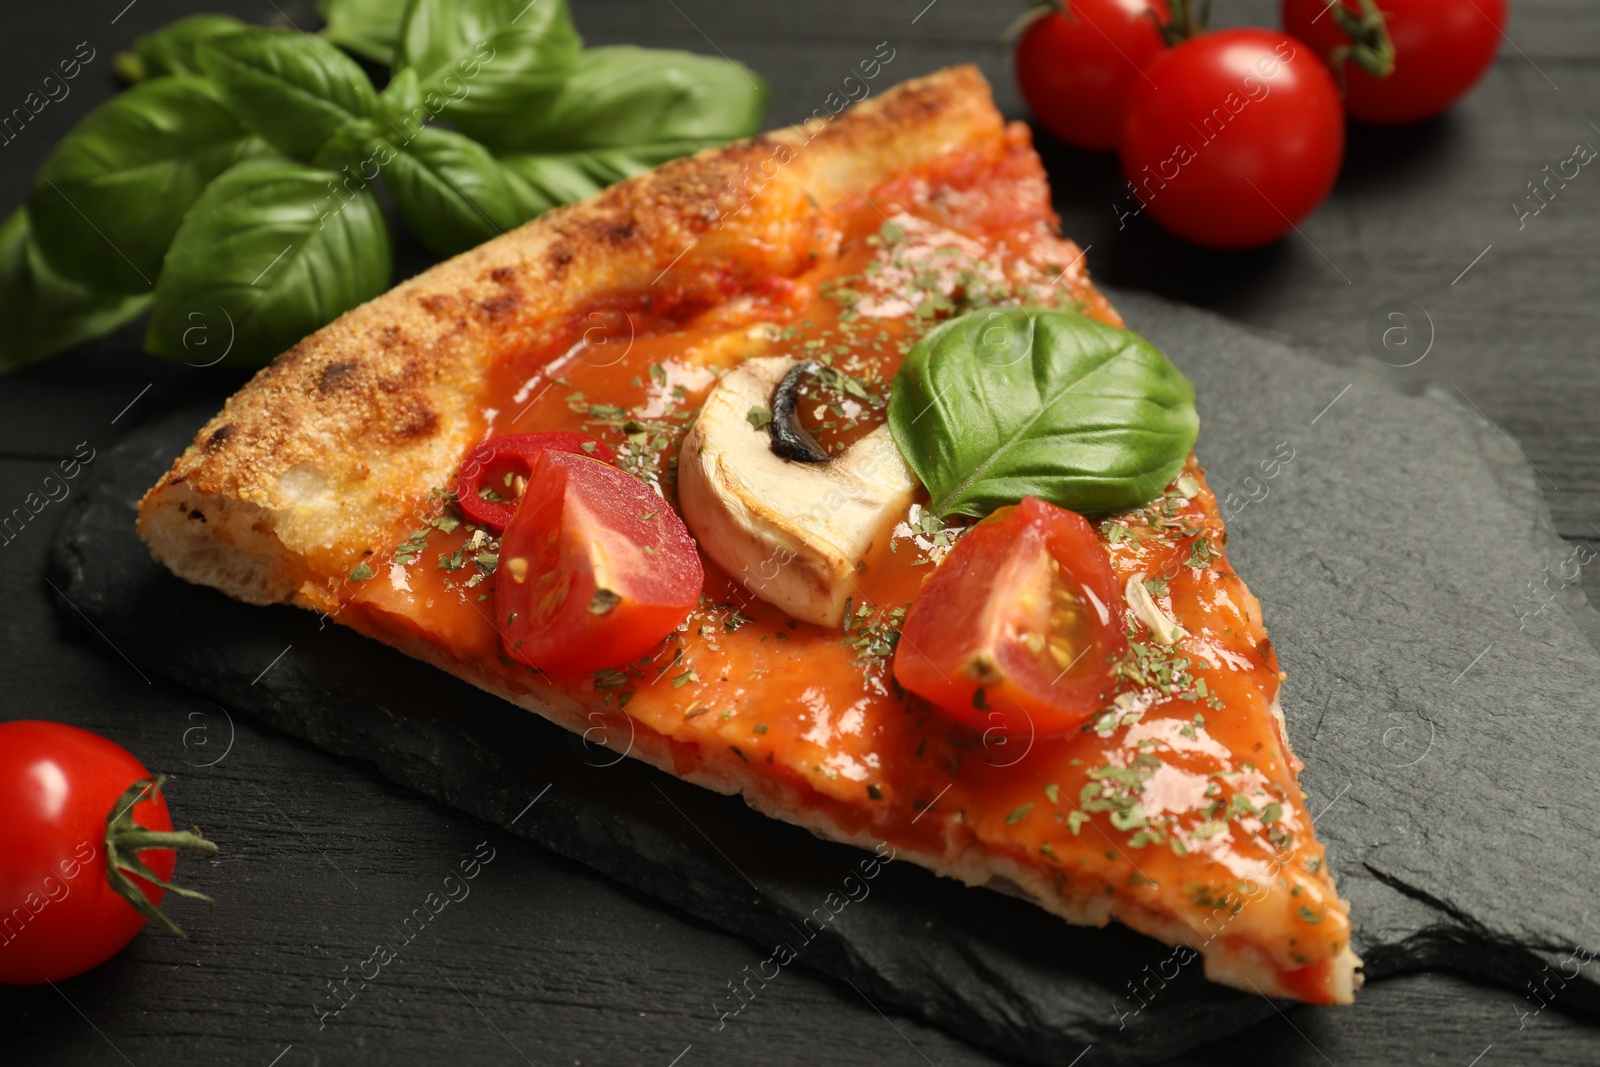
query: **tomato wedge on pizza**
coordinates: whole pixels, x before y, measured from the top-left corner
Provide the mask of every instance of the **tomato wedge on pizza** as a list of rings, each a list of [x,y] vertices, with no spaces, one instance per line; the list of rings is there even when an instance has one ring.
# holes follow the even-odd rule
[[[324,614],[573,730],[632,739],[628,754],[839,842],[878,843],[943,875],[1024,895],[1071,923],[1124,925],[1200,953],[1213,981],[1313,1003],[1348,1003],[1360,979],[1347,916],[1312,828],[1277,702],[1281,673],[1256,600],[1228,565],[1222,517],[1191,450],[1197,428],[1189,384],[1090,285],[1080,249],[1057,234],[1045,176],[1024,125],[1004,123],[977,71],[962,67],[910,82],[839,115],[669,163],[434,267],[304,339],[234,396],[140,504],[140,535],[175,574],[253,603],[294,603]]]

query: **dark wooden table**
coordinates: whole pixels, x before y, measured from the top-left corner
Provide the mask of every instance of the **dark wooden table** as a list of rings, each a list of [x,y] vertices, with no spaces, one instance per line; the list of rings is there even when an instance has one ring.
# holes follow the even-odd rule
[[[183,861],[183,878],[222,901],[214,920],[185,908],[191,943],[147,931],[106,967],[56,988],[0,991],[0,1061],[9,1064],[229,1064],[289,1067],[319,1063],[742,1064],[980,1064],[1000,1061],[925,1024],[880,1011],[850,988],[795,966],[721,1030],[710,1000],[760,952],[748,944],[385,781],[368,765],[331,757],[153,678],[58,616],[42,574],[57,504],[0,549],[5,717],[56,718],[109,735],[173,777],[169,791],[178,820],[199,820],[224,849],[213,862]],[[1091,248],[1089,264],[1103,282],[1158,291],[1277,333],[1337,364],[1384,353],[1369,329],[1395,301],[1407,301],[1433,345],[1423,361],[1396,373],[1404,388],[1439,388],[1473,405],[1516,441],[1540,472],[1558,530],[1572,540],[1600,541],[1600,271],[1600,172],[1585,171],[1520,228],[1511,203],[1578,143],[1600,144],[1600,11],[1591,0],[1515,0],[1506,43],[1486,81],[1453,114],[1415,130],[1354,132],[1339,188],[1300,234],[1262,251],[1224,255],[1194,251],[1137,222],[1118,229],[1116,165],[1040,138],[1067,233]],[[1008,114],[1023,115],[999,36],[1019,7],[971,0],[837,0],[792,4],[689,0],[573,0],[586,38],[721,52],[749,63],[773,84],[772,125],[803,117],[879,42],[891,43],[894,81],[958,61],[982,64]],[[1532,1001],[1441,975],[1414,975],[1375,983],[1347,1010],[1298,1009],[1185,1062],[1363,1063],[1482,1064],[1600,1062],[1600,1027],[1550,1011],[1522,1020]],[[9,7],[0,44],[0,112],[8,112],[85,40],[96,54],[83,74],[2,149],[0,199],[7,208],[23,199],[35,168],[61,133],[114,91],[110,57],[138,35],[190,10],[229,10],[251,21],[318,25],[311,0],[65,0]],[[0,510],[10,510],[82,442],[99,451],[193,386],[195,371],[140,355],[132,331],[0,381]],[[496,855],[462,900],[322,1030],[313,1004],[483,841]],[[1275,3],[1220,4],[1220,22],[1272,22]],[[1594,827],[1574,827],[1574,847],[1588,847]]]

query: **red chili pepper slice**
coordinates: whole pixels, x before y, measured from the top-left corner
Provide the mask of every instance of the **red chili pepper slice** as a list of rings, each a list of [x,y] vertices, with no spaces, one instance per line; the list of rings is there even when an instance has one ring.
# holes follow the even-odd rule
[[[503,531],[516,513],[517,501],[514,486],[516,477],[527,478],[539,454],[547,449],[586,456],[612,464],[616,456],[606,445],[590,437],[568,430],[496,435],[475,447],[463,460],[457,477],[456,492],[461,511],[472,521],[496,531]]]

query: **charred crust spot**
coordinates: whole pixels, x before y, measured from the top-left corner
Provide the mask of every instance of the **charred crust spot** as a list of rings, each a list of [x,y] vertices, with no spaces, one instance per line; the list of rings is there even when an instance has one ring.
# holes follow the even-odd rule
[[[950,89],[943,85],[918,84],[906,87],[892,98],[892,103],[879,115],[880,120],[895,125],[910,125],[938,117],[951,102]]]
[[[230,423],[217,428],[207,437],[204,447],[205,452],[209,454],[214,452],[223,447],[236,434],[236,427]]]
[[[386,394],[403,394],[421,387],[425,374],[425,366],[415,359],[409,359],[395,369],[395,373],[378,379],[377,383],[379,390]]]
[[[499,319],[515,309],[520,301],[517,295],[506,295],[488,299],[480,302],[479,307],[486,316],[491,319]]]
[[[574,258],[574,253],[568,246],[560,245],[552,248],[545,257],[547,262],[549,275],[559,278],[566,273],[566,269]]]
[[[402,415],[395,428],[395,435],[402,440],[407,440],[429,436],[436,432],[439,422],[437,414],[423,403],[419,402],[410,406]]]
[[[430,294],[419,297],[418,302],[424,311],[437,318],[444,318],[450,314],[454,300],[453,296],[446,294]]]
[[[503,286],[509,286],[517,280],[518,272],[514,267],[499,267],[492,270],[489,276],[492,281]]]
[[[204,523],[207,521],[204,513],[199,508],[194,508],[188,511],[188,518]]]
[[[361,366],[354,361],[336,361],[326,366],[318,377],[316,387],[319,393],[327,394],[352,384]]]
[[[609,243],[616,245],[625,244],[633,240],[637,232],[637,220],[631,215],[625,219],[603,223],[602,234]]]

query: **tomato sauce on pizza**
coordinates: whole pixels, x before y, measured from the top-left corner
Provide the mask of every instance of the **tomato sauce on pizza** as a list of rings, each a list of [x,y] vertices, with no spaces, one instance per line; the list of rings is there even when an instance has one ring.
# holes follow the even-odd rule
[[[571,701],[615,739],[643,729],[668,739],[679,773],[689,774],[713,752],[753,764],[851,834],[946,856],[976,846],[1071,888],[1075,914],[1096,913],[1090,893],[1182,920],[1195,937],[1268,946],[1280,988],[1309,1001],[1329,1000],[1329,969],[1349,944],[1349,923],[1314,837],[1275,703],[1282,676],[1255,599],[1229,567],[1218,505],[1192,455],[1182,473],[1143,508],[1093,517],[1092,528],[1131,604],[1104,703],[1070,732],[983,729],[983,708],[959,722],[897,684],[892,664],[908,609],[968,524],[938,519],[917,495],[894,530],[860,562],[839,628],[801,622],[753,593],[752,574],[728,573],[706,557],[700,601],[664,642],[623,664],[578,672],[533,667],[506,654],[492,590],[507,564],[497,533],[462,515],[452,483],[418,493],[387,554],[374,555],[337,593],[362,630],[425,639],[448,657],[490,668],[504,686]],[[778,355],[817,361],[829,370],[802,391],[796,410],[822,449],[841,454],[884,422],[890,383],[913,343],[953,315],[1018,305],[1074,309],[1113,326],[1121,320],[1088,281],[1078,246],[1057,236],[1044,174],[1024,128],[1013,124],[1000,144],[956,152],[823,209],[806,269],[784,277],[669,269],[648,290],[619,292],[506,344],[482,389],[480,439],[563,430],[601,442],[624,471],[675,505],[679,449],[710,389],[745,359]],[[481,491],[512,500],[519,487],[509,479]]]

